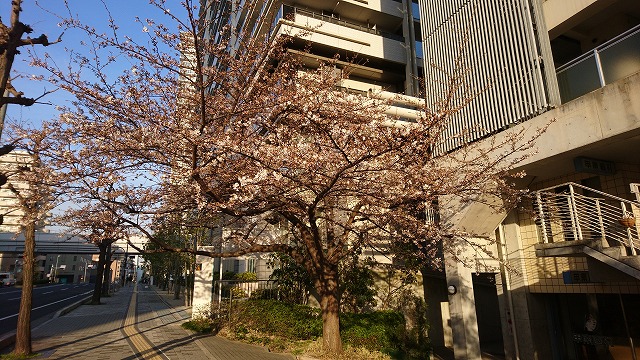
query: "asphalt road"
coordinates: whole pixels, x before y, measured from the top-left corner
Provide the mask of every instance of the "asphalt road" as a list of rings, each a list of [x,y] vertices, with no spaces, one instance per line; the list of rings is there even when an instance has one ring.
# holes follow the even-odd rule
[[[79,284],[60,284],[35,287],[33,290],[33,300],[31,317],[32,323],[40,319],[50,317],[59,310],[91,294],[93,289],[94,284],[88,283],[83,283]],[[2,287],[0,290],[0,335],[15,330],[16,326],[22,289],[17,287]]]

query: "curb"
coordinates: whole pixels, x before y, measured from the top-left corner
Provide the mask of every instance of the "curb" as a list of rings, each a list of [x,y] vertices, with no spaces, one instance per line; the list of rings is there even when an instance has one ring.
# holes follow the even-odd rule
[[[36,326],[31,329],[33,331],[55,319],[72,311],[87,302],[91,300],[91,294],[90,296],[85,297],[74,303],[69,305],[62,309],[57,311],[51,318]],[[16,330],[0,335],[0,350],[4,349],[14,344],[15,340]]]
[[[85,297],[72,304],[71,304],[64,308],[56,312],[53,317],[44,323],[39,325],[33,329],[31,330],[34,330],[54,319],[64,315],[74,310],[80,306],[90,301],[93,295],[89,295]]]

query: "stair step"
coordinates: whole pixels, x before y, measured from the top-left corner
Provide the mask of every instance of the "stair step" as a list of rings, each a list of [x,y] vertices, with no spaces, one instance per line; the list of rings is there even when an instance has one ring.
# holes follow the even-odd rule
[[[611,247],[606,247],[601,249],[601,252],[615,259],[620,259],[626,252],[625,248],[622,246],[613,246]]]

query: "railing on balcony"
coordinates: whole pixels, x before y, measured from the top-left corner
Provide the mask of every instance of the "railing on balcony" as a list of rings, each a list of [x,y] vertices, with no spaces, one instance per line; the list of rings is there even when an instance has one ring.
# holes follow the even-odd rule
[[[608,84],[640,71],[640,24],[628,31],[573,60],[557,69],[557,75],[561,98],[563,103],[574,99]]]
[[[371,26],[364,25],[341,19],[335,15],[324,14],[288,5],[281,5],[280,9],[275,17],[272,25],[272,29],[276,28],[277,24],[280,19],[294,20],[296,15],[300,15],[326,22],[339,25],[359,31],[361,31],[391,39],[403,42],[405,41],[403,36],[379,30]]]
[[[629,225],[623,218],[632,218],[634,223],[639,214],[640,203],[624,199],[574,183],[566,183],[557,186],[536,191],[535,210],[537,214],[537,222],[543,243],[554,243],[563,241],[588,240],[600,241],[602,247],[622,246],[626,251],[626,255],[638,255],[640,251],[640,244],[637,224]],[[589,195],[580,194],[579,191]]]

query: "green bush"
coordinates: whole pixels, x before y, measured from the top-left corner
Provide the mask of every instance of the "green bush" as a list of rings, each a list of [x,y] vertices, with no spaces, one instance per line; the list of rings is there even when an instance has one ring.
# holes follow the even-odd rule
[[[208,333],[217,332],[220,326],[220,322],[213,319],[205,318],[196,318],[182,324],[181,326],[186,329],[201,333]]]
[[[393,311],[375,311],[377,312],[363,313],[360,314],[348,313],[341,314],[341,336],[344,342],[353,346],[389,353],[396,352],[403,339],[405,330],[405,320],[401,313]]]
[[[272,337],[285,339],[293,341],[302,340],[315,340],[322,335],[322,319],[319,309],[307,306],[282,302],[274,300],[250,300],[234,302],[232,308],[232,318],[230,330],[240,339],[251,340],[252,334],[259,333],[266,335],[261,341],[276,341]],[[383,352],[395,358],[410,359],[420,359],[425,358],[430,350],[426,339],[417,334],[424,331],[423,326],[418,326],[410,331],[406,331],[404,314],[397,311],[377,311],[366,313],[344,313],[340,314],[341,336],[344,344],[357,348]]]
[[[314,339],[322,335],[322,322],[319,311],[308,306],[286,303],[270,300],[250,300],[239,302],[234,305],[233,314],[233,323],[242,324],[242,327],[250,330],[254,330],[276,336],[280,336],[295,340]]]
[[[257,281],[258,279],[257,274],[253,272],[243,272],[245,273],[240,273],[236,274],[235,279],[242,281]]]
[[[273,300],[278,299],[278,289],[276,288],[265,288],[263,289],[257,289],[251,293],[250,299],[255,300]]]

